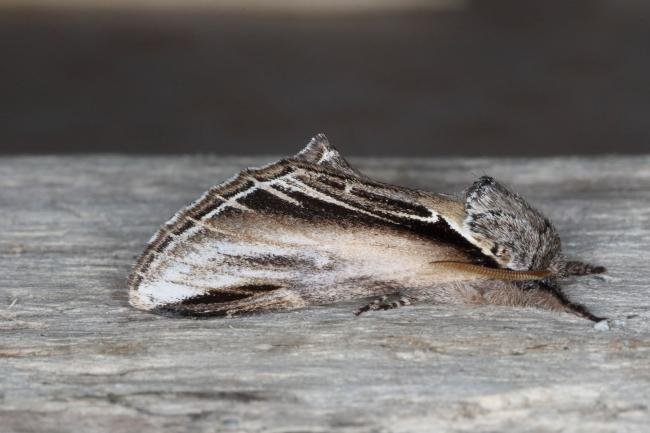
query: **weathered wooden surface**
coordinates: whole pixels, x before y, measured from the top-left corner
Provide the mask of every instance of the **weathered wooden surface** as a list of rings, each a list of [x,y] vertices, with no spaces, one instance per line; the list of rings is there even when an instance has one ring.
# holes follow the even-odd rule
[[[134,259],[157,226],[182,205],[243,167],[273,160],[208,157],[66,157],[4,158],[0,165],[0,432],[206,432],[225,431],[294,432],[428,432],[432,431],[597,432],[647,431],[650,420],[650,292],[648,272],[650,241],[650,157],[608,157],[588,159],[504,160],[355,160],[368,174],[383,180],[438,191],[459,191],[478,175],[489,173],[508,183],[551,216],[560,231],[566,253],[607,266],[610,273],[566,282],[568,294],[604,316],[627,319],[625,327],[603,332],[577,317],[542,311],[491,307],[469,309],[423,305],[353,317],[357,303],[243,318],[202,320],[164,318],[132,310],[127,304],[125,278]]]

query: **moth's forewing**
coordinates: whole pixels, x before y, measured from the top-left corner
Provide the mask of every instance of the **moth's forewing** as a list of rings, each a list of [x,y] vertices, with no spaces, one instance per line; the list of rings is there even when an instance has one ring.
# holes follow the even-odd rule
[[[431,262],[448,260],[493,265],[492,259],[482,253],[462,232],[463,204],[455,199],[374,182],[354,170],[323,137],[319,136],[295,157],[258,169],[246,169],[234,180],[214,187],[192,205],[180,211],[159,230],[139,260],[130,278],[130,303],[136,307],[147,310],[171,309],[183,313],[221,313],[238,308],[252,310],[281,305],[286,308],[382,294],[405,288],[425,287],[457,278],[452,272],[431,272]]]

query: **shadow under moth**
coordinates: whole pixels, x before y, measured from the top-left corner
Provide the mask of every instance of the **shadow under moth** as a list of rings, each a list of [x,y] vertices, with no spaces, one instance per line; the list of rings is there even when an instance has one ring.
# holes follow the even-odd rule
[[[351,167],[321,133],[296,155],[260,168],[245,169],[232,179],[214,187],[190,205],[180,211],[157,231],[136,264],[129,278],[130,304],[137,308],[163,314],[213,316],[292,309],[362,298],[376,299],[358,309],[356,314],[421,302],[535,307],[567,312],[595,321],[603,320],[566,297],[557,282],[563,277],[603,272],[605,268],[567,259],[561,252],[560,239],[549,220],[520,197],[489,177],[481,177],[459,196],[415,190],[374,181]]]

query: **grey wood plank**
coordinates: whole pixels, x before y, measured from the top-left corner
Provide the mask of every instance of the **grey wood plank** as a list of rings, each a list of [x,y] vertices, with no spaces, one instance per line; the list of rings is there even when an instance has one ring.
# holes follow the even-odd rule
[[[459,191],[484,172],[504,180],[546,212],[559,228],[567,254],[608,266],[608,274],[566,281],[568,295],[603,315],[627,320],[624,327],[602,332],[577,317],[537,310],[484,307],[471,309],[422,305],[353,317],[354,303],[234,319],[197,320],[164,318],[132,310],[127,303],[125,278],[135,258],[158,225],[213,184],[222,181],[243,167],[268,162],[274,158],[69,156],[0,158],[0,432],[204,432],[227,431],[278,432],[419,432],[440,431],[645,432],[650,421],[650,287],[647,273],[650,242],[650,157],[624,157],[521,159],[361,159],[353,161],[367,173],[382,180],[438,191]]]

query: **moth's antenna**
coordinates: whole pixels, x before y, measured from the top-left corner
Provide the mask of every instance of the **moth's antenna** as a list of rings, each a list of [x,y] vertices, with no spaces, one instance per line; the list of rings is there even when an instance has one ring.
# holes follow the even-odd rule
[[[484,266],[476,265],[470,263],[449,261],[440,261],[431,263],[435,267],[469,276],[483,277],[483,278],[504,280],[517,281],[538,280],[543,279],[551,275],[551,272],[547,270],[533,271],[517,271],[506,269],[489,268]]]

